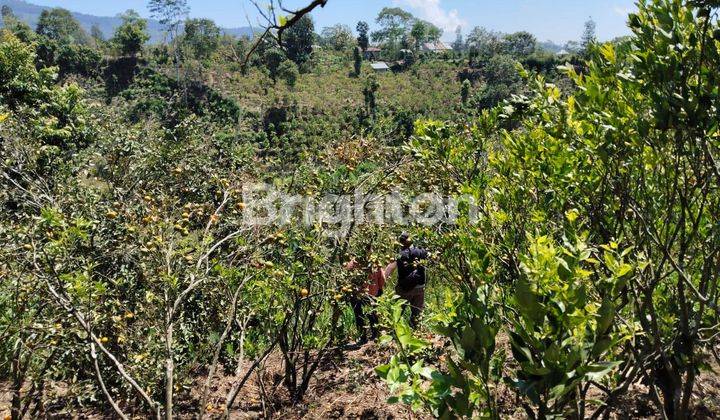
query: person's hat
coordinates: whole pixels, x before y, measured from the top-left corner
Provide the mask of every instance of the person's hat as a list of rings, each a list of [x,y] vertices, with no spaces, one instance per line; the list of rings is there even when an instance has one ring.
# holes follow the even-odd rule
[[[406,245],[411,243],[411,241],[410,234],[407,232],[402,232],[398,238],[398,240],[401,244]]]

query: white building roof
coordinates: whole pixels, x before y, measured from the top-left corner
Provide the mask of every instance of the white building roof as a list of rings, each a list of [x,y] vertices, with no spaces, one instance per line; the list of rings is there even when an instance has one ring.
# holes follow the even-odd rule
[[[427,51],[443,51],[452,50],[452,48],[443,42],[441,41],[437,41],[435,42],[427,43],[423,44],[423,49]]]

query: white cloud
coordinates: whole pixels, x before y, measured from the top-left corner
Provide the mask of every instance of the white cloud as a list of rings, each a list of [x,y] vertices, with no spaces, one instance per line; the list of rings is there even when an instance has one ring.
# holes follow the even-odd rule
[[[632,7],[627,7],[615,6],[613,9],[614,11],[617,15],[625,17],[631,13],[636,11],[636,8]]]
[[[444,30],[446,35],[455,31],[458,26],[467,27],[467,21],[459,17],[459,13],[456,9],[446,10],[441,6],[441,0],[394,0],[396,4],[409,6],[416,13],[418,13],[420,18],[430,22]]]

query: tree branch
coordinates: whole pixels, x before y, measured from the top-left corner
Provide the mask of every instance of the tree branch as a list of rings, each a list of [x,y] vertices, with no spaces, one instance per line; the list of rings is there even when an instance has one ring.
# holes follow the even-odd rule
[[[269,12],[265,13],[255,0],[252,0],[252,2],[258,10],[259,14],[266,20],[267,25],[262,33],[256,40],[247,53],[240,67],[246,68],[250,58],[264,40],[269,36],[274,36],[280,46],[282,43],[282,33],[297,23],[301,18],[310,13],[318,6],[322,8],[327,4],[328,0],[314,0],[306,6],[300,9],[294,11],[283,8],[281,0],[279,0],[277,8],[275,5],[275,0],[272,0],[268,8]],[[279,7],[282,11],[292,15],[285,20],[278,21],[275,11]]]

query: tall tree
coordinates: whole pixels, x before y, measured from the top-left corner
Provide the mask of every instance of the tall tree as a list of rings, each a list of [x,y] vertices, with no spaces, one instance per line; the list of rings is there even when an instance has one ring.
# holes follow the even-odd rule
[[[180,78],[180,56],[177,41],[179,28],[181,24],[186,18],[189,12],[189,8],[186,0],[149,0],[148,9],[153,17],[159,20],[160,23],[165,26],[167,33],[170,35],[175,58],[176,72],[176,77],[179,82]]]
[[[369,43],[369,26],[367,22],[361,21],[356,25],[356,30],[358,34],[357,41],[358,44],[363,51],[367,50]]]
[[[517,58],[527,57],[535,51],[537,47],[537,40],[534,35],[524,31],[506,35],[502,39],[502,46],[501,48],[503,52]]]
[[[11,32],[20,40],[26,43],[32,42],[36,36],[35,33],[29,25],[16,17],[11,7],[7,5],[3,5],[0,9],[0,14],[1,14],[4,27]]]
[[[318,7],[322,8],[327,4],[328,0],[312,0],[305,6],[296,10],[289,10],[283,7],[281,0],[270,0],[270,4],[265,8],[260,7],[256,0],[251,0],[258,10],[259,14],[265,19],[266,24],[262,33],[256,37],[253,43],[246,53],[242,63],[242,68],[245,68],[254,53],[264,46],[268,44],[268,39],[273,40],[276,45],[284,45],[284,37],[287,31],[299,24],[302,19],[309,16],[310,13]],[[276,12],[278,9],[282,10],[283,16]],[[314,33],[311,34],[311,42],[314,38]],[[312,49],[312,45],[310,45],[310,52]]]
[[[195,58],[201,60],[209,58],[219,47],[220,39],[220,29],[211,19],[190,19],[185,22],[185,31],[183,41],[191,50]]]
[[[415,42],[414,48],[419,50],[420,45],[425,41],[427,34],[427,30],[426,26],[423,21],[416,21],[413,25],[410,34],[413,38]]]
[[[355,76],[357,77],[361,74],[362,66],[362,60],[361,47],[357,47],[353,49],[354,68]]]
[[[43,10],[39,18],[36,30],[38,34],[63,44],[69,44],[76,43],[87,44],[89,40],[88,36],[77,21],[68,10],[60,8],[48,9]]]
[[[299,71],[297,65],[293,61],[289,60],[285,60],[280,63],[277,73],[277,76],[284,80],[289,88],[294,88],[295,85],[299,76]]]
[[[503,34],[495,31],[490,31],[482,27],[476,27],[467,35],[466,44],[467,48],[472,54],[480,56],[483,59],[487,59],[501,52],[502,45],[501,41]]]
[[[142,50],[143,46],[150,38],[147,32],[147,21],[141,18],[139,14],[133,10],[128,10],[121,16],[122,20],[122,24],[117,28],[111,42],[122,54],[130,56],[135,56]]]
[[[276,83],[278,78],[280,75],[281,64],[288,59],[287,58],[284,52],[278,48],[274,47],[276,48],[271,48],[264,52],[263,59],[264,64],[273,83]]]
[[[429,22],[421,20],[415,20],[410,31],[410,35],[415,41],[414,47],[419,49],[422,44],[428,42],[434,42],[439,40],[442,34],[442,30],[433,24]]]
[[[186,0],[149,0],[148,5],[148,9],[151,13],[153,17],[158,19],[160,23],[166,27],[172,34],[177,35],[176,31],[187,16],[189,12],[189,7]]]
[[[425,42],[434,42],[439,41],[443,34],[443,30],[430,22],[424,21],[426,28],[426,35]]]
[[[578,42],[576,41],[571,41],[573,40],[566,42],[562,48],[571,53],[576,53],[580,51],[580,46]]]
[[[312,52],[312,47],[314,35],[314,23],[310,15],[304,15],[293,25],[285,31],[281,40],[283,49],[286,51],[288,57],[297,64],[300,65],[304,63],[309,59]]]
[[[323,44],[332,48],[338,51],[344,51],[354,46],[355,40],[351,30],[347,25],[337,24],[330,27],[324,28],[321,33],[321,37]]]
[[[500,54],[491,57],[484,61],[481,68],[481,75],[484,83],[477,96],[476,105],[481,108],[489,108],[497,105],[503,101],[518,93],[522,88],[522,81],[516,68],[516,60],[510,56],[505,54]]]
[[[377,92],[380,86],[378,81],[374,74],[370,74],[366,79],[364,85],[363,91],[365,102],[365,108],[367,115],[374,119],[377,113]]]
[[[396,48],[401,39],[408,33],[415,20],[414,16],[410,13],[400,8],[391,8],[385,7],[378,14],[376,21],[381,28],[371,34],[373,41],[386,43],[389,48]]]
[[[5,4],[0,9],[0,15],[2,16],[4,23],[7,18],[13,18],[15,17],[14,13],[12,9],[9,5]]]
[[[456,29],[455,34],[456,32],[456,38],[453,44],[453,49],[458,52],[462,51],[464,47],[464,42],[462,32],[462,28],[463,27],[459,26]]]
[[[596,35],[596,24],[592,17],[585,22],[584,27],[583,35],[582,35],[580,47],[583,54],[587,54],[590,48],[597,40]]]
[[[98,44],[103,43],[105,40],[105,36],[101,29],[97,24],[93,24],[91,28],[90,35],[92,37],[96,44]]]

